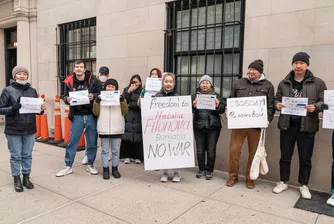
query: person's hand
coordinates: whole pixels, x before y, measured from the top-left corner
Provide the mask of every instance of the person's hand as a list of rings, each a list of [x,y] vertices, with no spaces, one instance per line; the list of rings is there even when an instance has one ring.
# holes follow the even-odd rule
[[[321,107],[321,111],[328,110],[329,108],[327,104],[322,104]]]
[[[216,107],[218,107],[220,102],[216,97],[215,102]]]
[[[72,99],[73,98],[67,97],[67,101],[70,105]]]
[[[194,108],[195,107],[196,109],[198,101],[197,98],[193,101]]]
[[[278,111],[279,110],[280,110],[285,106],[281,103],[277,103],[276,107]]]
[[[99,104],[102,100],[101,95],[100,95],[96,98],[95,102]]]
[[[41,106],[41,111],[45,111],[46,109],[46,107],[43,103]]]
[[[136,90],[135,84],[131,84],[128,90],[128,93],[130,93],[134,91],[135,90]]]
[[[307,111],[311,113],[315,111],[315,105],[312,104],[310,105],[305,106],[305,109],[307,109]]]
[[[11,109],[12,109],[12,112],[16,112],[20,110],[19,109],[23,106],[18,102],[14,103]]]
[[[120,102],[124,102],[125,99],[123,95],[120,95]]]
[[[94,96],[92,93],[89,93],[88,96],[90,101],[93,100]]]

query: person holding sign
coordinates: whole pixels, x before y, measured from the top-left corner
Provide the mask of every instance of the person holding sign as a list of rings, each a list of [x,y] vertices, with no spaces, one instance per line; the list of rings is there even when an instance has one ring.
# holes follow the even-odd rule
[[[35,89],[31,87],[30,83],[28,81],[29,74],[28,70],[20,66],[16,66],[12,71],[13,80],[11,80],[10,85],[3,89],[0,99],[0,114],[5,116],[5,131],[8,147],[10,154],[10,159],[11,173],[14,179],[15,192],[22,192],[24,186],[28,189],[33,189],[34,187],[30,180],[30,175],[32,163],[32,153],[35,141],[36,125],[36,113],[20,113],[19,111],[22,106],[20,102],[21,97],[37,98],[37,93]],[[39,111],[43,114],[46,108],[42,104]],[[23,186],[21,180],[20,176],[21,172],[23,176]]]
[[[205,75],[201,77],[199,83],[199,87],[196,93],[192,95],[194,117],[193,122],[194,131],[196,143],[197,153],[197,159],[199,168],[199,172],[196,175],[197,178],[202,178],[204,177],[208,180],[212,179],[213,175],[214,167],[216,156],[216,148],[217,142],[219,138],[221,129],[222,128],[220,114],[225,113],[226,104],[225,100],[216,92],[212,84],[212,79],[209,75]],[[198,107],[200,101],[199,97],[203,95],[211,97],[207,101],[213,101],[206,104],[214,104],[214,108],[207,109]],[[207,157],[207,163],[205,163]]]
[[[103,169],[103,179],[110,179],[110,172],[108,163],[109,153],[109,148],[111,148],[112,154],[112,176],[115,178],[120,178],[121,176],[118,171],[119,159],[119,149],[121,138],[124,133],[125,124],[123,116],[128,112],[128,107],[127,103],[122,95],[119,97],[120,105],[116,106],[102,106],[101,103],[104,99],[100,95],[94,102],[93,111],[94,115],[98,117],[97,129],[99,136],[101,140],[102,150],[101,157]],[[118,91],[118,82],[114,79],[108,79],[105,83],[104,87],[105,91]]]
[[[248,67],[248,71],[247,76],[236,81],[230,97],[232,98],[237,97],[244,97],[265,96],[267,103],[267,113],[268,125],[272,120],[275,112],[274,101],[274,88],[271,82],[267,80],[266,76],[263,72],[263,61],[259,59],[251,63]],[[245,128],[241,129],[232,129],[230,144],[229,167],[229,172],[230,178],[226,184],[229,188],[230,187],[234,186],[238,181],[239,164],[240,156],[243,144],[246,137],[247,137],[249,154],[248,159],[246,170],[246,184],[247,188],[252,189],[255,187],[254,181],[250,179],[250,170],[253,159],[256,152],[261,132],[261,128]]]
[[[124,163],[129,164],[132,159],[136,164],[140,164],[143,160],[143,142],[142,137],[141,114],[141,110],[137,103],[139,98],[142,91],[142,86],[141,77],[137,74],[133,75],[128,86],[129,87],[124,88],[123,95],[127,102],[129,110],[125,117],[125,132],[122,138],[120,153],[120,158],[125,158]]]
[[[324,100],[324,92],[327,88],[323,80],[314,76],[312,72],[308,69],[310,56],[304,52],[299,52],[293,56],[292,63],[292,70],[279,84],[275,98],[275,103],[277,110],[281,111],[279,118],[278,123],[278,127],[280,130],[280,144],[281,156],[279,164],[280,164],[280,181],[273,190],[274,193],[280,193],[288,189],[287,181],[289,182],[291,161],[296,141],[297,141],[299,160],[299,172],[298,181],[300,185],[300,192],[303,198],[307,199],[311,199],[311,194],[307,186],[308,185],[311,171],[311,160],[313,152],[315,134],[319,129],[319,119],[318,115],[321,110],[321,106]],[[308,98],[308,105],[299,105],[307,110],[306,116],[283,114],[282,110],[284,107],[283,97],[304,98]]]
[[[74,73],[70,74],[64,81],[65,87],[62,98],[65,104],[70,105],[70,110],[68,117],[71,122],[70,137],[65,156],[65,167],[56,174],[57,178],[73,173],[72,167],[76,154],[77,146],[83,131],[85,130],[85,135],[87,146],[88,165],[86,171],[93,175],[99,174],[94,166],[94,162],[96,157],[97,147],[97,119],[92,112],[94,99],[96,99],[100,92],[100,87],[97,79],[90,71],[86,70],[85,63],[81,60],[74,61]],[[70,98],[74,96],[78,98]]]
[[[153,79],[157,78],[161,79],[162,75],[161,71],[157,68],[153,68],[150,72],[149,78],[155,78]],[[144,87],[141,93],[141,98],[145,97],[145,95],[147,95],[151,96],[156,94],[157,92],[155,90],[151,90],[145,87]],[[139,102],[140,104],[140,101]]]

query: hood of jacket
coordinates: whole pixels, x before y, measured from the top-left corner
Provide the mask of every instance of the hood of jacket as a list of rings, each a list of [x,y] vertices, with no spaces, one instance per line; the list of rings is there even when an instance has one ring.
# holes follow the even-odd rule
[[[30,88],[31,86],[31,84],[29,83],[27,83],[24,85],[17,83],[15,80],[11,79],[10,82],[10,84],[13,88],[18,89],[26,90]]]
[[[248,79],[251,83],[257,83],[263,80],[266,80],[267,78],[265,74],[263,73],[262,73],[259,79],[254,81],[251,81],[248,76],[248,75],[244,78]]]

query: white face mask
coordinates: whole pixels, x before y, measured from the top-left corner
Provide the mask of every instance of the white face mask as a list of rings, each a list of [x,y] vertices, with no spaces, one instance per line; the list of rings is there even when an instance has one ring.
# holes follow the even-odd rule
[[[105,82],[106,82],[108,78],[105,76],[98,76],[100,81],[104,83]]]
[[[17,83],[23,85],[24,85],[28,83],[28,80],[18,80],[20,79],[16,80]]]

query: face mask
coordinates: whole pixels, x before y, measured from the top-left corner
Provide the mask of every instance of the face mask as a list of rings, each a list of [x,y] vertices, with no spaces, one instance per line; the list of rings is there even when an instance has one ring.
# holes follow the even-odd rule
[[[102,82],[106,82],[108,78],[105,76],[99,76],[99,80]]]
[[[28,80],[16,80],[17,83],[23,85],[27,84],[28,82]]]

